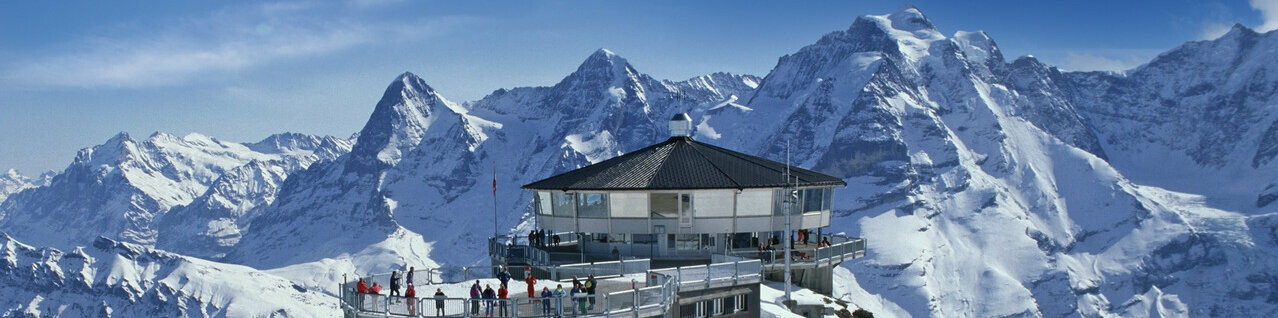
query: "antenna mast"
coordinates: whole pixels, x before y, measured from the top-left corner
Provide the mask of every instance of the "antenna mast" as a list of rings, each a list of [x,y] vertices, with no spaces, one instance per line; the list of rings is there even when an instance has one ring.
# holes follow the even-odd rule
[[[792,276],[791,271],[791,246],[793,243],[791,237],[791,206],[792,206],[795,188],[791,187],[790,178],[791,180],[790,169],[790,142],[787,138],[786,145],[786,164],[784,176],[785,180],[785,187],[784,208],[786,219],[786,227],[784,251],[785,270],[784,274],[785,286],[785,301],[788,302],[792,300],[791,295]]]

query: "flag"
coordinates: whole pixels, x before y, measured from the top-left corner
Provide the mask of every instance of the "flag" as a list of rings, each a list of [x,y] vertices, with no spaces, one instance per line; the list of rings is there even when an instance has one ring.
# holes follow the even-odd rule
[[[497,187],[496,172],[495,167],[494,165],[493,171],[492,188],[493,195],[495,198],[496,194]]]

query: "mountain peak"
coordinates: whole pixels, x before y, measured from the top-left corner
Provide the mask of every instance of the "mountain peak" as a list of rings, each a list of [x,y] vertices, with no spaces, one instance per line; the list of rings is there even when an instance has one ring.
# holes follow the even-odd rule
[[[371,156],[384,163],[393,164],[398,161],[401,151],[414,147],[421,139],[423,133],[435,119],[434,115],[439,111],[451,112],[450,102],[441,96],[421,78],[410,72],[405,72],[397,77],[388,87],[362,130],[352,150],[355,156]]]
[[[620,80],[636,76],[638,74],[630,65],[627,60],[609,50],[601,48],[592,53],[574,72],[562,80],[557,86],[567,85],[572,86],[585,85],[594,87],[594,84],[600,84],[616,86]]]
[[[922,11],[912,5],[906,4],[901,7],[895,12],[891,14],[887,17],[891,22],[894,29],[906,31],[936,30],[935,26],[926,18]]]
[[[130,135],[126,132],[125,131],[121,131],[112,137],[108,139],[107,143],[119,142],[126,141],[133,141]]]
[[[609,50],[604,48],[600,48],[590,55],[579,67],[577,72],[602,69],[607,70],[623,69],[628,65],[628,61],[620,56]]]
[[[605,58],[609,58],[609,59],[616,56],[617,55],[613,52],[605,48],[599,48],[592,54],[592,58],[596,56],[600,56]]]
[[[1221,39],[1225,38],[1236,37],[1244,35],[1253,35],[1257,34],[1255,30],[1251,29],[1240,23],[1235,23],[1230,29],[1229,31],[1220,37]]]

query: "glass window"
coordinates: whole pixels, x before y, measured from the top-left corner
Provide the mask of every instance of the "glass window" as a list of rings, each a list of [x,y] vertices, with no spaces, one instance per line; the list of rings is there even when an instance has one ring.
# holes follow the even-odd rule
[[[692,194],[680,194],[680,200],[681,218],[680,222],[686,224],[691,224],[693,215],[693,205]]]
[[[652,218],[677,218],[679,205],[678,199],[678,195],[674,193],[651,193],[649,197],[649,205]]]
[[[822,206],[823,201],[824,201],[822,197],[824,193],[824,189],[808,189],[803,191],[804,193],[804,212],[811,212],[820,211]]]
[[[536,205],[538,214],[546,215],[550,215],[552,212],[551,197],[551,193],[547,192],[537,192],[537,195],[535,197]]]
[[[675,248],[678,250],[697,250],[701,248],[702,239],[702,235],[696,234],[676,234],[675,237]]]
[[[577,216],[585,218],[608,218],[608,209],[607,205],[608,197],[607,193],[579,193],[577,196]]]
[[[574,195],[570,193],[558,192],[553,194],[553,214],[556,216],[574,216]]]
[[[790,213],[803,213],[800,211],[801,205],[801,197],[786,196],[786,190],[782,189],[778,189],[774,190],[773,203],[773,214],[779,216],[785,215],[785,205],[788,201],[790,205]],[[797,191],[796,194],[801,194],[803,191]]]
[[[651,244],[656,242],[656,236],[653,234],[631,234],[634,243],[643,244]]]
[[[823,206],[823,210],[831,210],[832,212],[832,202],[833,188],[825,188],[823,196],[824,201]]]

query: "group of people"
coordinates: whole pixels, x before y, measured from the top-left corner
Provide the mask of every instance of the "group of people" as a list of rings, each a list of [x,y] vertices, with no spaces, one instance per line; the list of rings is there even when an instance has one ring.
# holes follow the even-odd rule
[[[472,300],[471,315],[478,316],[479,314],[480,303],[482,298],[485,317],[493,317],[494,313],[494,307],[498,308],[498,313],[500,317],[505,317],[509,315],[508,308],[508,289],[505,283],[499,284],[499,288],[495,291],[490,284],[481,289],[479,280],[477,279],[470,289],[470,295]]]
[[[539,230],[534,230],[529,232],[528,239],[530,245],[543,248],[548,246],[547,239],[547,235],[544,229]],[[554,246],[558,246],[560,242],[560,236],[553,234],[549,236],[552,242],[548,244]]]
[[[571,291],[565,292],[562,284],[557,284],[554,292],[547,287],[543,287],[541,294],[541,300],[529,300],[532,301],[541,301],[543,314],[548,315],[565,313],[563,297],[571,297],[571,304],[568,310],[573,314],[583,314],[593,310],[596,303],[596,294],[597,282],[593,275],[589,275],[584,282],[573,276]],[[535,286],[531,282],[529,285],[529,294],[531,299]],[[553,312],[552,310],[552,300],[554,307]],[[533,279],[530,275],[529,279]]]
[[[775,245],[780,245],[779,237],[773,236],[765,242],[761,242],[758,247],[759,258],[764,260],[769,259],[770,255],[776,252]],[[797,231],[798,241],[808,245],[811,233],[805,229]],[[818,243],[817,248],[822,248],[832,246],[827,237],[822,237]],[[800,259],[805,259],[809,256],[806,252],[798,251],[794,251],[792,257]],[[791,248],[794,248],[795,240],[791,240]]]
[[[398,271],[392,271],[389,281],[389,296],[398,296],[406,298],[407,308],[410,314],[416,315],[416,294],[414,280],[415,267],[410,267],[405,276],[407,283],[406,287],[402,295],[400,294],[401,276]],[[378,282],[373,282],[371,286],[368,286],[364,278],[360,278],[356,285],[356,292],[361,295],[361,303],[362,301],[362,294],[380,294],[383,288]],[[442,295],[442,291],[437,291],[437,296]],[[442,301],[438,301],[441,307],[442,309]]]
[[[565,312],[564,297],[571,297],[571,302],[568,311],[573,314],[583,314],[595,309],[596,301],[597,281],[593,275],[589,275],[584,281],[573,275],[571,290],[565,291],[562,284],[558,284],[554,290],[544,286],[537,294],[537,279],[533,276],[529,267],[525,267],[526,271],[524,282],[527,286],[528,303],[541,302],[544,315],[561,315]],[[509,317],[512,303],[509,299],[509,281],[513,278],[508,267],[502,267],[496,276],[499,283],[495,290],[490,284],[481,285],[481,281],[477,280],[471,285],[469,293],[471,305],[469,313],[473,316],[479,316],[481,306],[485,317]],[[416,315],[416,293],[413,278],[414,269],[410,268],[403,276],[397,271],[392,272],[389,281],[389,296],[401,296],[406,304],[410,315]],[[379,294],[385,287],[374,281],[370,287],[364,278],[360,278],[356,284],[356,292],[362,296],[366,294]],[[445,303],[447,296],[441,289],[437,289],[433,296],[437,316],[445,316]],[[403,295],[399,294],[402,277],[407,282]]]

